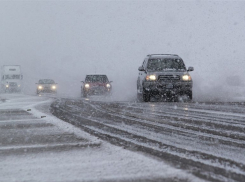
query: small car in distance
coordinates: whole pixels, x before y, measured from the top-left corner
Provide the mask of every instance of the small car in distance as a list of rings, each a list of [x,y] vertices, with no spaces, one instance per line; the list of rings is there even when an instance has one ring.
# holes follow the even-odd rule
[[[112,87],[111,82],[113,81],[109,81],[106,75],[102,74],[93,74],[89,75],[86,75],[85,81],[81,81],[83,82],[83,84],[81,88],[81,92],[83,97],[87,97],[89,95],[111,95]]]
[[[57,83],[55,83],[55,81],[51,79],[40,79],[37,84],[37,88],[36,92],[37,94],[44,93],[57,93]]]
[[[141,67],[139,67],[139,73],[137,83],[137,96],[139,100],[146,102],[150,101],[151,97],[158,99],[162,99],[174,101],[178,101],[181,96],[187,96],[188,100],[192,100],[192,92],[193,82],[189,72],[194,70],[194,68],[190,66],[187,70],[184,61],[178,55],[172,54],[150,54],[145,58]]]

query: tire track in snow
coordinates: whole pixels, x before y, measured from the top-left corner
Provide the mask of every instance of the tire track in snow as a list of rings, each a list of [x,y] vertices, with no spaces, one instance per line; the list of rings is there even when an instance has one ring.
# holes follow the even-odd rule
[[[232,179],[236,181],[240,181],[245,179],[245,173],[244,164],[242,163],[235,162],[232,160],[210,155],[204,152],[192,151],[166,144],[153,138],[146,136],[142,136],[139,131],[138,133],[133,130],[126,129],[114,123],[114,125],[109,124],[105,121],[101,122],[98,118],[90,117],[91,113],[100,117],[105,115],[105,120],[110,120],[107,122],[113,122],[113,118],[121,116],[122,122],[130,121],[136,124],[132,126],[139,126],[137,121],[131,116],[122,116],[125,112],[120,113],[119,112],[116,117],[115,111],[113,117],[109,117],[107,116],[112,114],[111,111],[96,108],[99,104],[91,103],[85,103],[84,101],[74,102],[68,101],[72,103],[68,108],[69,103],[63,102],[55,104],[51,107],[54,109],[55,115],[60,117],[60,118],[79,126],[83,128],[84,130],[118,145],[121,145],[121,143],[127,147],[133,145],[139,150],[165,159],[166,161],[166,156],[168,156],[170,162],[174,163],[178,163],[174,158],[177,156],[178,161],[182,161],[180,165],[184,168],[188,168],[190,170],[194,170],[194,174],[200,177],[200,176],[206,179],[222,181],[222,176],[228,179]],[[146,120],[142,126],[151,127],[156,127],[150,122]],[[170,130],[181,132],[180,130],[176,130],[176,126],[175,128],[170,128]],[[169,150],[160,150],[159,146]],[[54,106],[58,104],[59,108]],[[79,116],[79,107],[81,112]],[[143,120],[140,117],[139,121]],[[206,170],[202,171],[203,167]],[[210,176],[207,176],[207,171]],[[78,105],[78,108],[74,107]],[[161,126],[163,128],[167,126]],[[186,165],[189,167],[184,167]],[[159,131],[161,128],[158,128]],[[156,130],[153,130],[154,133]]]

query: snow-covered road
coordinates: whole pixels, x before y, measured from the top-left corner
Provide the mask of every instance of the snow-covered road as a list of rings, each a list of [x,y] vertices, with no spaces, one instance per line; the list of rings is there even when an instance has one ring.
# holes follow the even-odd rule
[[[244,103],[180,103],[158,102],[149,103],[100,101],[93,99],[62,99],[55,102],[52,106],[55,115],[75,125],[92,134],[110,142],[116,145],[123,146],[133,151],[140,151],[158,157],[192,173],[197,176],[210,181],[245,181],[245,109]]]
[[[0,181],[83,181],[202,181],[189,173],[181,169],[177,169],[161,160],[150,155],[139,152],[135,152],[125,149],[123,144],[120,146],[114,146],[91,135],[74,126],[55,117],[49,111],[50,105],[55,99],[48,97],[29,96],[18,94],[2,94],[0,98]],[[71,102],[65,106],[68,112],[75,110],[82,116],[86,118],[90,115],[91,121],[95,119],[92,113],[102,109],[104,113],[103,105],[94,106],[97,104],[86,102],[82,102],[87,107],[70,107]],[[99,127],[87,126],[99,132],[103,132]],[[99,118],[96,122],[105,124],[104,118]],[[61,104],[60,107],[63,108],[63,99],[58,99],[57,102]],[[84,112],[91,107],[90,113]],[[112,120],[107,120],[109,125]],[[124,127],[129,131],[125,123]],[[116,128],[122,128],[119,124]],[[109,113],[114,111],[105,111]],[[58,107],[56,102],[56,108]]]

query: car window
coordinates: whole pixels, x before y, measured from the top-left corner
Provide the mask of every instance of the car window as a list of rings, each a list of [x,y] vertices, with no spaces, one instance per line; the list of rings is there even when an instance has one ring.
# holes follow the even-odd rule
[[[151,71],[155,71],[170,70],[186,70],[185,66],[182,60],[181,59],[165,58],[159,58],[157,59],[151,59],[149,60],[147,65],[147,69]]]
[[[52,80],[48,79],[42,79],[44,80],[39,80],[39,84],[53,84],[56,83]]]
[[[88,75],[85,80],[85,82],[100,82],[104,83],[108,82],[108,79],[106,75]]]

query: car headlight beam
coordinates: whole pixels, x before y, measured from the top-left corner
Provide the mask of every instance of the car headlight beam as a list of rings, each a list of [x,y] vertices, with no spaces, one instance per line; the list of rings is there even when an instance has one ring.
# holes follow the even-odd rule
[[[10,85],[6,85],[6,88],[10,87],[8,86]]]
[[[112,86],[110,84],[106,84],[106,87],[109,88]]]
[[[42,89],[43,88],[40,84],[38,87],[38,89]]]
[[[89,84],[85,84],[85,88],[89,88],[91,86]]]
[[[56,89],[56,86],[54,85],[53,84],[52,89]]]
[[[152,80],[150,81],[155,81],[156,79],[156,75],[147,75],[146,78],[147,81]]]
[[[191,76],[189,75],[183,75],[182,78],[183,81],[191,81]]]

